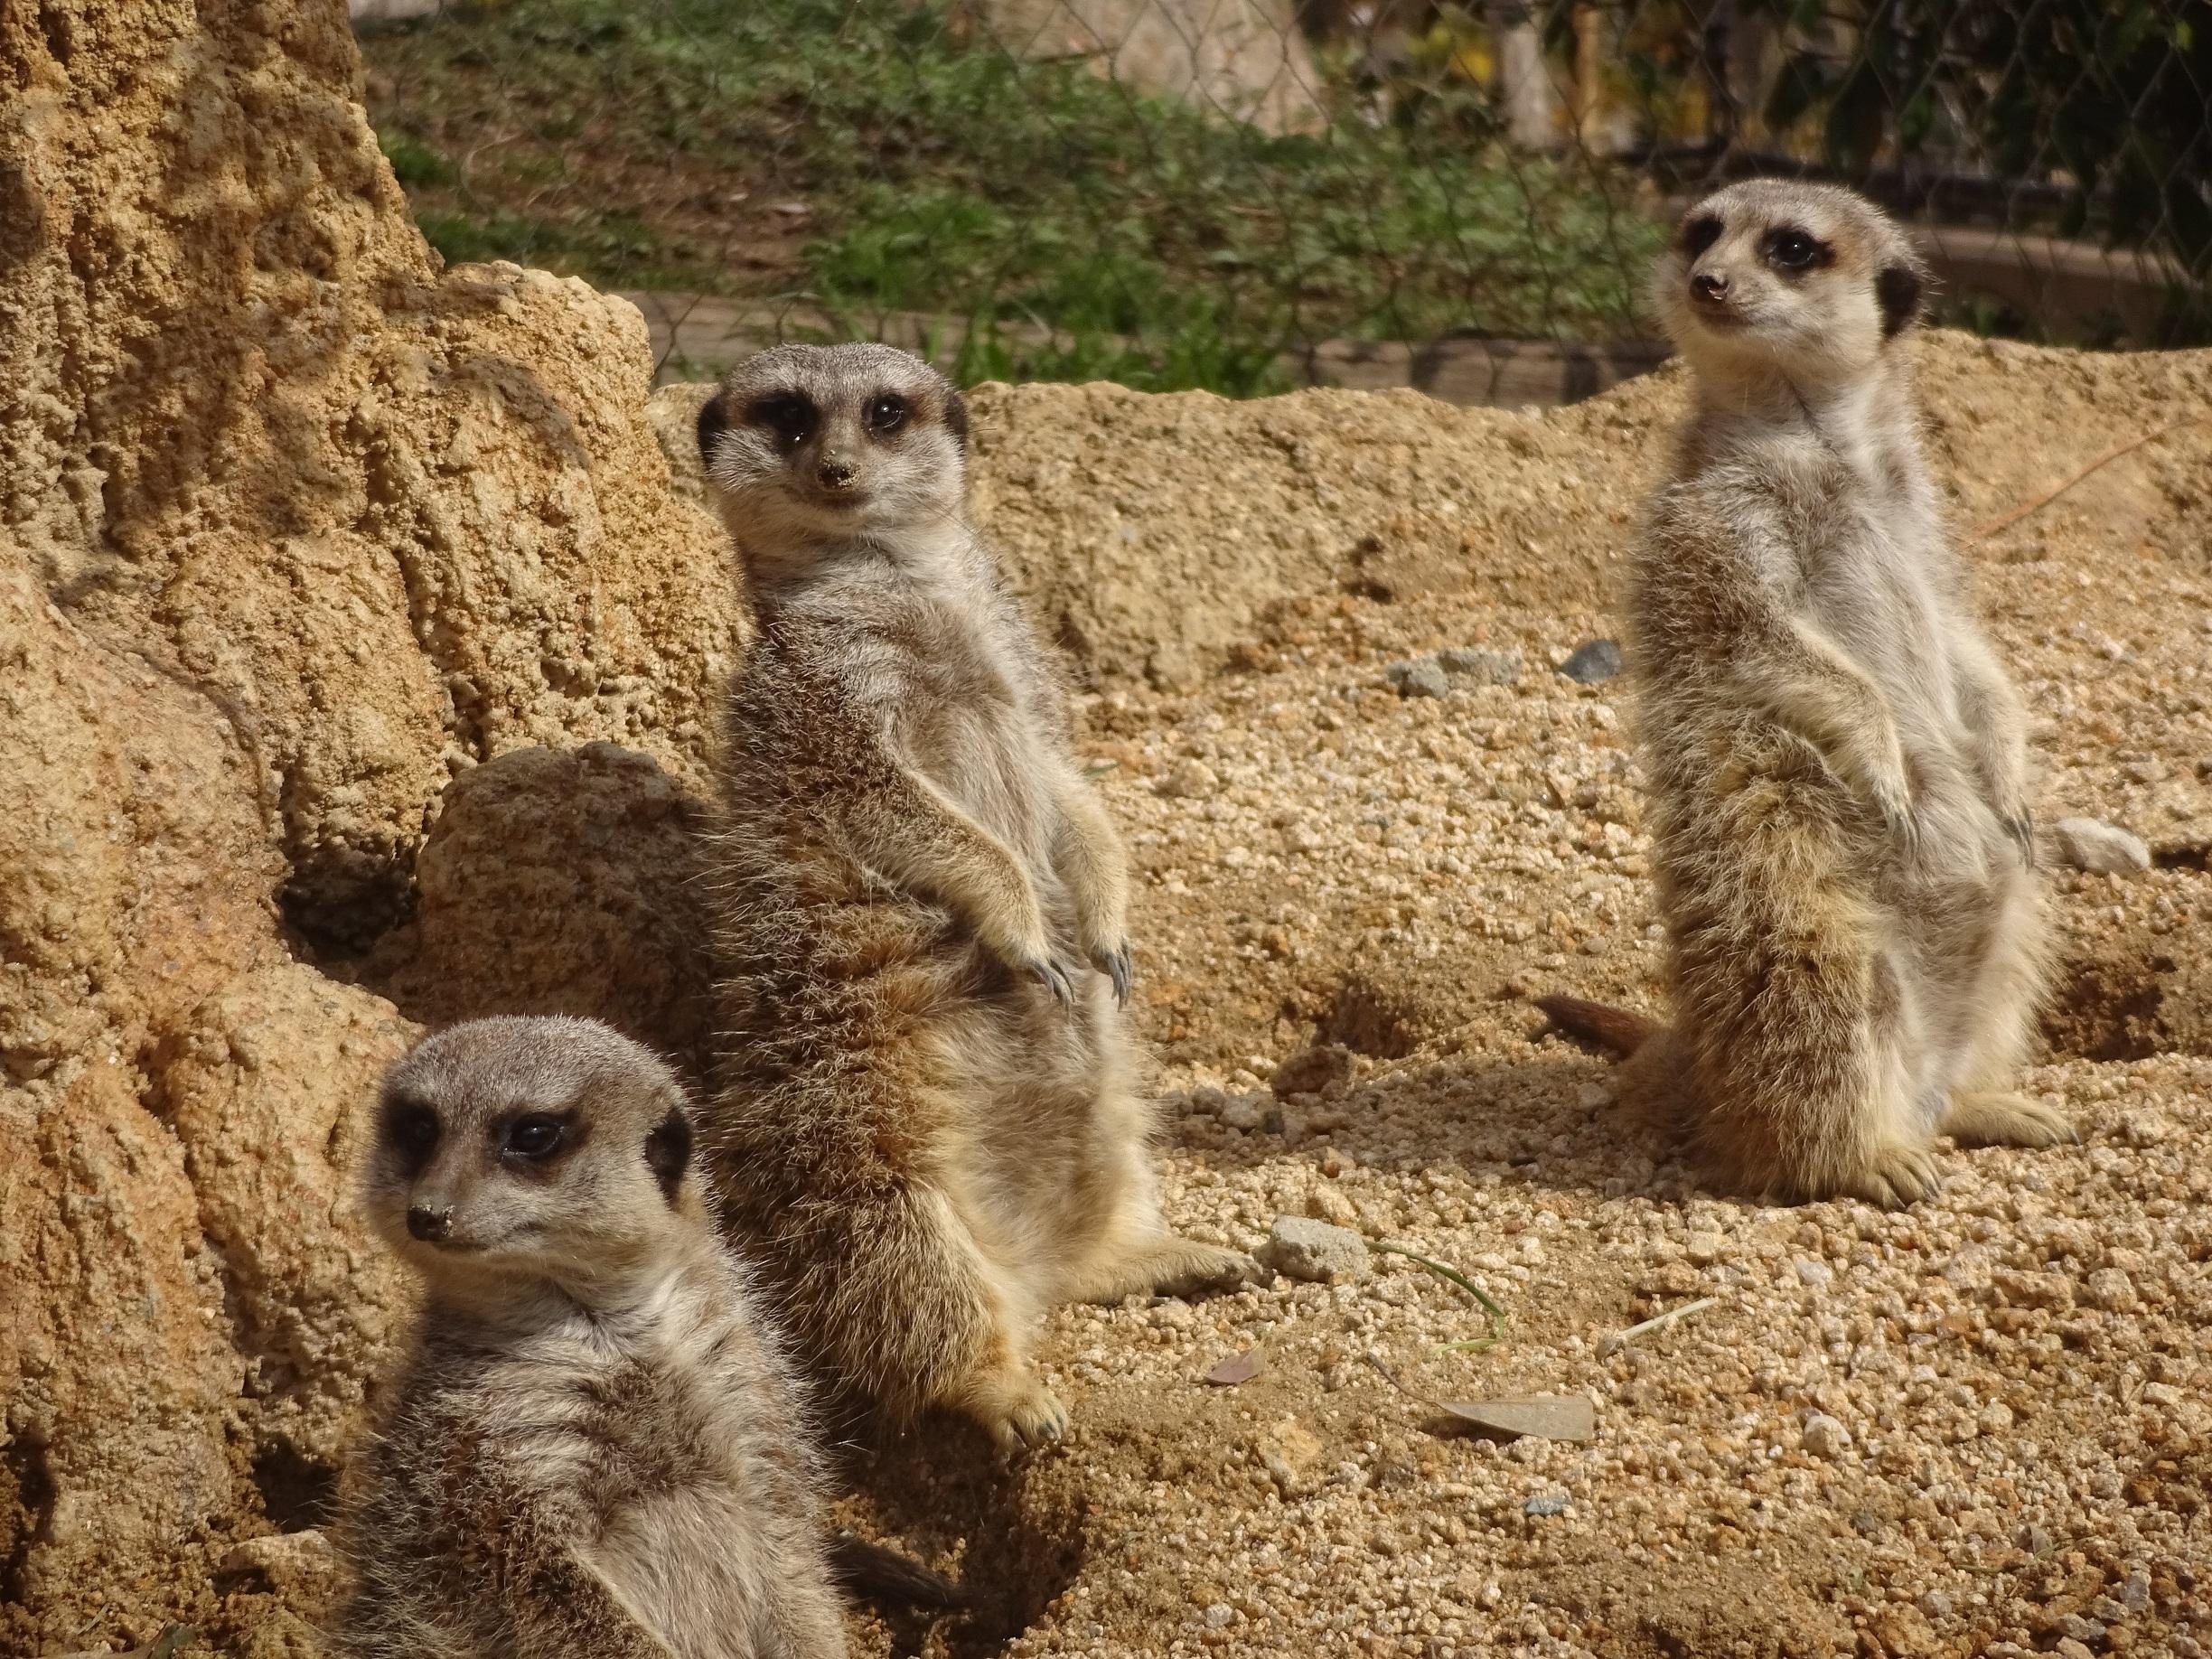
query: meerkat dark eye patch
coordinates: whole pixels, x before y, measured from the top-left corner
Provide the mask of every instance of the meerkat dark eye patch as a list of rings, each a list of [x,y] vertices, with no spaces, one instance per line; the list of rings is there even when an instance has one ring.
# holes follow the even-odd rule
[[[1891,266],[1879,272],[1876,283],[1876,293],[1882,317],[1884,338],[1892,338],[1917,317],[1924,291],[1924,283],[1919,274],[1907,266]]]
[[[907,399],[895,393],[883,393],[870,398],[864,410],[864,423],[871,434],[880,436],[894,433],[905,424],[911,413],[911,407]]]
[[[1683,252],[1693,260],[1711,248],[1719,238],[1723,229],[1722,221],[1717,214],[1701,214],[1686,221],[1682,230],[1681,245]]]
[[[722,408],[722,399],[718,394],[708,399],[700,408],[696,426],[697,439],[702,463],[710,467],[713,464],[715,445],[727,429],[728,422]]]
[[[384,1104],[380,1126],[380,1137],[409,1176],[419,1173],[427,1164],[440,1139],[443,1126],[435,1109],[422,1101],[403,1095],[389,1098]]]
[[[501,1155],[534,1163],[541,1162],[571,1147],[576,1139],[574,1120],[569,1115],[543,1112],[524,1112],[509,1120],[499,1137]]]
[[[681,1110],[672,1110],[646,1139],[645,1161],[660,1185],[665,1199],[672,1203],[689,1163],[692,1151],[692,1132],[689,1120]]]
[[[755,400],[745,410],[746,424],[765,427],[783,449],[796,449],[819,428],[820,414],[813,400],[799,391],[772,393]]]
[[[1784,227],[1768,232],[1762,241],[1762,251],[1768,264],[1784,273],[1795,274],[1824,267],[1832,261],[1832,248],[1804,230],[1794,227]]]

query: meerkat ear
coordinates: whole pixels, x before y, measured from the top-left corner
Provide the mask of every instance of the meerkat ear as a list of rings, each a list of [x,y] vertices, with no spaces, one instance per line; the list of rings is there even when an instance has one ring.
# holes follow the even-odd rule
[[[1926,285],[1920,273],[1907,265],[1889,265],[1879,272],[1876,283],[1877,295],[1881,314],[1884,339],[1893,338],[1918,317]]]
[[[967,407],[961,396],[957,390],[947,389],[943,417],[945,426],[952,434],[959,447],[965,453],[968,444],[969,424]]]
[[[727,427],[727,420],[723,412],[721,393],[717,392],[707,400],[700,409],[697,422],[697,436],[702,464],[711,468],[714,458],[713,451],[717,441]]]
[[[658,1181],[667,1201],[673,1203],[692,1156],[692,1132],[689,1120],[680,1107],[674,1107],[646,1139],[645,1161]]]

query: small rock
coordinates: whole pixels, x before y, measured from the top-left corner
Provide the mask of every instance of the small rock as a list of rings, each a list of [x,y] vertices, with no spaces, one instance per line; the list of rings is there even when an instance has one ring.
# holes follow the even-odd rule
[[[1923,1614],[1932,1621],[1939,1621],[1950,1618],[1954,1609],[1954,1599],[1950,1594],[1938,1590],[1929,1590],[1919,1598],[1918,1606]]]
[[[2141,839],[2123,829],[2086,817],[2072,817],[2057,820],[2051,828],[2051,836],[2061,861],[2076,868],[2095,873],[2133,873],[2150,868],[2150,850]]]
[[[1981,1434],[1988,1436],[2001,1436],[2010,1432],[2015,1425],[2015,1415],[2010,1407],[2001,1401],[1992,1401],[1982,1407],[1977,1418],[1977,1427]]]
[[[1504,686],[1516,683],[1523,670],[1523,659],[1519,651],[1496,651],[1476,648],[1460,647],[1448,649],[1439,653],[1436,660],[1448,675],[1457,678],[1467,678],[1484,683]]]
[[[1527,1499],[1523,1506],[1525,1514],[1532,1517],[1551,1517],[1565,1514],[1570,1504],[1570,1495],[1562,1490],[1536,1495]]]
[[[2149,1608],[2151,1602],[2151,1582],[2147,1570],[2139,1568],[2130,1572],[2119,1589],[2117,1598],[2125,1610],[2132,1614],[2141,1614]]]
[[[2125,1272],[2116,1269],[2103,1269],[2090,1274],[2085,1285],[2085,1298],[2095,1307],[2112,1312],[2125,1313],[2134,1311],[2138,1305],[2138,1298],[2132,1281]]]
[[[2067,1637],[2059,1640],[2052,1651],[2062,1659],[2094,1659],[2093,1650],[2076,1638]]]
[[[223,1575],[260,1574],[275,1593],[305,1602],[318,1599],[336,1589],[342,1568],[334,1551],[322,1532],[312,1529],[294,1532],[266,1535],[241,1541],[226,1554],[218,1571]]]
[[[2103,1624],[2076,1613],[2069,1613],[2060,1617],[2056,1625],[2063,1636],[2093,1648],[2103,1645],[2107,1634],[2107,1627]]]
[[[2127,1145],[2140,1148],[2160,1144],[2170,1137],[2173,1126],[2170,1120],[2155,1109],[2147,1109],[2127,1114],[2117,1127],[2117,1137]]]
[[[1364,1279],[1370,1270],[1369,1250],[1363,1237],[1348,1229],[1306,1217],[1278,1215],[1271,1227],[1270,1236],[1260,1253],[1262,1261],[1289,1278],[1312,1282],[1326,1282],[1339,1276],[1352,1279]]]
[[[1793,1265],[1796,1275],[1802,1283],[1813,1289],[1825,1289],[1832,1283],[1833,1272],[1823,1261],[1807,1257],[1795,1259]]]
[[[1619,647],[1612,640],[1600,639],[1589,642],[1578,648],[1558,671],[1579,683],[1594,684],[1614,678],[1623,670],[1624,660]]]
[[[1449,689],[1444,669],[1435,657],[1390,663],[1385,670],[1385,678],[1402,698],[1444,698]]]
[[[1261,1128],[1265,1115],[1261,1107],[1250,1096],[1238,1096],[1232,1099],[1216,1112],[1217,1120],[1228,1128],[1247,1131]]]
[[[1269,1086],[1279,1099],[1300,1093],[1321,1094],[1349,1081],[1354,1069],[1351,1050],[1337,1044],[1320,1044],[1286,1060],[1274,1072]]]
[[[1263,1433],[1259,1448],[1262,1465],[1286,1500],[1307,1495],[1319,1488],[1324,1473],[1322,1460],[1326,1447],[1321,1439],[1293,1415],[1281,1419]]]
[[[1711,1232],[1696,1232],[1688,1235],[1684,1244],[1684,1257],[1691,1264],[1700,1267],[1711,1266],[1723,1252],[1726,1242],[1722,1234]]]
[[[1172,798],[1203,799],[1211,796],[1219,787],[1218,775],[1204,763],[1194,757],[1182,760],[1157,784],[1157,793]]]
[[[1348,1196],[1334,1183],[1326,1181],[1316,1184],[1308,1193],[1307,1214],[1312,1218],[1347,1227],[1357,1219],[1356,1208]]]
[[[1833,1458],[1850,1446],[1851,1438],[1847,1429],[1839,1420],[1823,1413],[1814,1412],[1806,1419],[1802,1434],[1802,1445],[1808,1455],[1824,1459]]]
[[[2014,1307],[2039,1308],[2059,1311],[2070,1308],[2074,1300],[2072,1285],[2062,1274],[2001,1270],[1992,1274],[1992,1286],[2003,1301]]]

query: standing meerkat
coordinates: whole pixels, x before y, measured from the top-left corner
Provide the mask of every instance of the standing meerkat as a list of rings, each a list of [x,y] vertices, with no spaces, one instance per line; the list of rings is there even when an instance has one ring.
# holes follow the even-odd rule
[[[1921,310],[1924,268],[1897,224],[1859,196],[1836,187],[1756,180],[1726,188],[1692,209],[1655,273],[1654,297],[1670,337],[1695,371],[1697,401],[1669,481],[1657,494],[1632,579],[1629,612],[1659,909],[1667,929],[1672,1026],[1569,998],[1542,1002],[1561,1026],[1630,1053],[1627,1091],[1684,1110],[1701,1150],[1744,1189],[1794,1198],[1849,1195],[1892,1205],[1936,1190],[1933,1138],[2041,1147],[2072,1136],[2057,1111],[2008,1089],[2028,1046],[2046,977],[2047,928],[2033,863],[2024,708],[1982,632],[1920,449],[1905,337]]]
[[[721,1242],[690,1167],[692,1131],[681,1087],[661,1061],[600,1024],[572,1018],[495,1018],[464,1023],[423,1043],[388,1074],[364,1194],[370,1221],[424,1281],[416,1341],[351,1479],[336,1537],[357,1585],[334,1634],[349,1659],[837,1659],[847,1648],[833,1574],[914,1593],[937,1579],[886,1551],[825,1539],[815,1457],[800,1399],[744,1270]]]
[[[706,471],[739,553],[758,631],[726,697],[720,779],[725,812],[712,843],[725,1074],[702,1137],[729,1224],[777,1281],[782,1308],[811,1355],[840,1392],[865,1395],[902,1419],[930,1406],[967,1412],[1008,1447],[1057,1438],[1066,1416],[1027,1359],[1035,1323],[1054,1303],[1226,1286],[1247,1275],[1245,1257],[1172,1235],[1159,1214],[1149,1159],[1152,1112],[1137,1090],[1122,1013],[1131,981],[1123,855],[1112,824],[1074,762],[1065,695],[1052,663],[964,514],[965,408],[954,388],[920,360],[886,346],[771,349],[736,369],[702,409],[697,431]]]

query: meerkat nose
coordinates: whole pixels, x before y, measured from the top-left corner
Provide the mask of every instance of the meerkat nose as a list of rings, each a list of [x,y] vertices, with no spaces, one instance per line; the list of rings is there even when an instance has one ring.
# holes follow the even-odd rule
[[[850,486],[855,479],[855,469],[848,464],[837,460],[824,460],[818,465],[817,473],[820,483],[826,488],[840,490]]]
[[[1692,276],[1690,286],[1693,296],[1701,301],[1717,302],[1726,297],[1729,286],[1727,279],[1716,274],[1701,272]]]
[[[407,1219],[408,1230],[413,1238],[425,1242],[436,1242],[447,1236],[451,1230],[452,1210],[448,1207],[434,1209],[418,1205],[409,1208]]]

